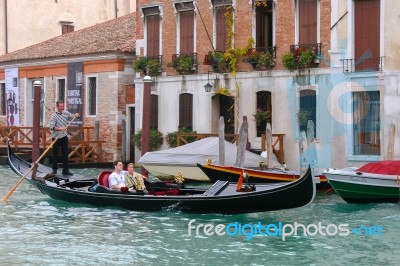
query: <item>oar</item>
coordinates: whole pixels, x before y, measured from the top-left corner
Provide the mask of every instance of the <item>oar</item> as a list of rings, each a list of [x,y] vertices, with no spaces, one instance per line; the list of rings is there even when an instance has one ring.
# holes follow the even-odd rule
[[[58,140],[61,135],[61,132],[54,140],[50,145],[42,154],[32,165],[28,170],[18,181],[7,193],[2,199],[3,202],[6,202],[8,199],[17,188],[20,184],[33,169],[35,163],[39,163],[40,161],[53,146],[56,141]],[[66,128],[68,128],[75,119],[75,115],[73,118],[68,124]]]

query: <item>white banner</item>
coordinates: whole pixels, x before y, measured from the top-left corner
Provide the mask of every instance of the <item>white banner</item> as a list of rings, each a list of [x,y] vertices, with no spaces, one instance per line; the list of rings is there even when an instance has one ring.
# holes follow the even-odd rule
[[[6,101],[7,113],[6,111],[7,122],[7,126],[19,126],[19,105],[18,72],[18,68],[11,68],[9,69],[5,69]]]

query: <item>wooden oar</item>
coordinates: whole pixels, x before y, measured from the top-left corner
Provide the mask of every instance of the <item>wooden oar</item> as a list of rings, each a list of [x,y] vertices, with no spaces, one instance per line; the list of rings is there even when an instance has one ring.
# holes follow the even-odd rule
[[[61,135],[62,131],[54,140],[50,145],[35,162],[35,163],[32,163],[32,165],[28,170],[18,181],[7,193],[2,199],[3,202],[6,202],[8,199],[17,188],[20,184],[33,169],[34,165],[36,163],[39,163],[40,161],[53,146],[57,140],[58,140]],[[67,129],[75,119],[75,115],[71,121],[70,121],[66,127]]]

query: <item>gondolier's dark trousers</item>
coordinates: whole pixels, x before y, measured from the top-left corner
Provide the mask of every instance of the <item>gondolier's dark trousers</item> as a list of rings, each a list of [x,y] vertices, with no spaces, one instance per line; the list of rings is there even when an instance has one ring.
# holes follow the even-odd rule
[[[63,172],[67,172],[69,170],[68,163],[68,137],[66,136],[64,137],[59,139],[54,143],[53,148],[53,156],[52,169],[56,171],[57,171],[58,167],[58,155],[61,147],[62,156],[63,168]],[[54,138],[53,141],[55,140]]]

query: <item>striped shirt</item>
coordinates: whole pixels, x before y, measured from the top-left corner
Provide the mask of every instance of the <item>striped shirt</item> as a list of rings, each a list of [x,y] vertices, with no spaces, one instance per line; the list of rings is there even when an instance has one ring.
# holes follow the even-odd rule
[[[53,139],[57,138],[59,135],[59,138],[62,138],[68,135],[66,131],[61,131],[53,129],[56,128],[62,128],[67,127],[69,121],[73,119],[74,115],[67,111],[62,111],[64,112],[60,113],[56,111],[52,115],[50,119],[49,125],[49,129],[51,130]]]

